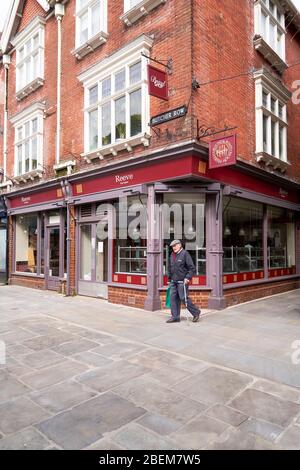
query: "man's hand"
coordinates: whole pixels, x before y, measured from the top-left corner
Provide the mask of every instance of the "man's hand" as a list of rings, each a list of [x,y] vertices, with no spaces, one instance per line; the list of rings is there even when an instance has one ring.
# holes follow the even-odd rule
[[[185,279],[184,281],[185,285],[189,285],[190,284],[190,280],[189,279]]]

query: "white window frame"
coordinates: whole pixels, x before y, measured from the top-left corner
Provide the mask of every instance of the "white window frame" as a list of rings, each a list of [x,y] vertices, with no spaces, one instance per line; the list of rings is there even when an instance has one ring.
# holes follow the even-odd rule
[[[28,113],[19,119],[14,121],[14,129],[15,133],[14,142],[15,155],[14,160],[14,176],[19,177],[33,171],[38,171],[40,170],[39,166],[42,165],[43,159],[43,129],[44,115],[43,110],[37,109],[29,113]],[[26,172],[25,167],[25,143],[28,142],[29,144],[29,155],[31,155],[32,149],[32,142],[33,138],[37,138],[37,166],[34,170],[32,167],[32,158],[30,158],[29,163],[29,168]],[[18,168],[18,149],[21,144],[22,148],[22,171],[23,172],[19,173]],[[37,118],[37,130],[34,132],[32,132],[32,121]],[[28,136],[25,137],[25,127],[26,123],[29,123],[30,132]],[[21,127],[22,129],[22,137],[20,140],[17,133]]]
[[[147,76],[147,67],[148,59],[141,55],[142,51],[147,56],[154,41],[143,34],[141,37],[124,47],[108,58],[95,65],[78,77],[83,83],[84,89],[84,154],[105,150],[108,150],[119,145],[142,137],[149,132],[150,102],[148,91]],[[126,71],[126,83],[129,83],[129,67],[140,61],[141,63],[141,79],[140,81],[117,92],[112,92],[110,97],[98,101],[98,132],[99,138],[97,150],[90,150],[89,145],[89,112],[95,108],[96,104],[89,106],[89,90],[98,84],[98,92],[102,81],[110,76],[113,84],[114,74],[124,68]],[[141,132],[137,135],[131,137],[129,133],[130,125],[129,94],[138,89],[141,89],[142,98],[141,103]],[[115,140],[114,107],[114,101],[125,94],[126,98],[126,138]],[[99,111],[100,107],[107,102],[112,102],[111,113],[111,143],[106,146],[102,146],[101,123],[101,114]]]
[[[262,38],[276,53],[285,63],[286,58],[285,37],[286,37],[285,20],[284,9],[280,6],[280,2],[277,0],[256,0],[255,7],[255,34],[262,37]],[[263,14],[266,18],[266,30],[264,33],[262,26],[262,18]],[[272,39],[270,36],[270,23],[274,24],[274,36]],[[281,40],[280,49],[278,46],[277,35],[278,37],[278,32],[282,35]],[[274,13],[272,14],[270,10],[270,5],[271,1],[274,5]],[[281,15],[279,20],[277,14]]]
[[[107,0],[89,0],[80,8],[80,0],[76,0],[76,20],[75,47],[76,49],[82,46],[91,39],[101,32],[107,33]],[[91,11],[93,7],[97,5],[99,3],[100,13],[103,12],[100,16],[100,22],[99,29],[96,33],[92,34],[92,20]],[[81,29],[80,27],[81,21],[81,17],[86,11],[88,14],[88,37],[86,41],[81,41],[80,37],[81,33]]]
[[[132,6],[130,4],[131,0],[124,0],[124,12],[126,12],[138,5],[138,4],[142,2],[142,0],[137,0],[136,4]]]
[[[45,20],[37,16],[23,31],[16,36],[12,42],[15,47],[16,51],[16,93],[25,88],[36,79],[44,79],[44,59],[45,37]],[[33,76],[34,65],[33,61],[36,54],[38,55],[38,67],[37,74]],[[29,67],[31,71],[29,79],[26,79],[27,74],[27,64],[28,58],[30,63]],[[29,41],[31,45],[31,51],[27,55],[25,52],[25,48]],[[38,45],[34,48],[34,38],[38,35],[39,38]],[[25,76],[25,80],[21,80],[21,74],[20,70],[23,65],[24,67],[23,73]],[[23,48],[24,54],[21,58],[21,52]]]
[[[288,92],[284,90],[283,86],[277,85],[267,74],[261,73],[256,78],[255,91],[256,89],[256,154],[259,155],[266,154],[284,162],[288,162],[287,153],[287,132],[288,128],[287,109],[287,105],[289,98]],[[264,116],[267,116],[267,147],[264,146],[263,123]],[[272,130],[271,125],[273,121],[275,124],[275,152],[272,152]],[[279,138],[280,128],[283,129],[282,155],[280,155],[279,148],[280,150]],[[267,105],[264,104],[263,93],[267,93]],[[275,109],[272,111],[271,100],[275,100]],[[282,105],[282,117],[279,113],[279,106]]]

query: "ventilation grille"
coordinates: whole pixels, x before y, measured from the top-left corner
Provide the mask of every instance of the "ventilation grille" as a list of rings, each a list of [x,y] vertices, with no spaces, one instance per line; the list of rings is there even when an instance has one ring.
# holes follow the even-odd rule
[[[93,216],[92,215],[92,204],[86,204],[81,207],[81,218],[85,218]]]

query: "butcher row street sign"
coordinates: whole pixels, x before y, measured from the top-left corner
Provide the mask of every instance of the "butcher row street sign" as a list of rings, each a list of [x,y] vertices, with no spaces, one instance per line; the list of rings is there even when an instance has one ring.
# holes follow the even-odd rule
[[[185,105],[178,108],[169,111],[159,115],[155,116],[150,119],[150,125],[151,127],[156,126],[175,119],[185,116],[187,113],[187,108]]]

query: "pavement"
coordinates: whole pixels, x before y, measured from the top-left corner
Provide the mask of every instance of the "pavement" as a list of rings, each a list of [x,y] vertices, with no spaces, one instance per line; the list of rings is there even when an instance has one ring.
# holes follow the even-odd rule
[[[0,365],[0,449],[92,449],[96,450],[133,449],[179,450],[190,449],[300,449],[300,290],[240,305],[219,312],[205,311],[199,323],[195,324],[183,314],[181,323],[166,324],[167,311],[152,313],[137,309],[111,304],[102,300],[83,297],[65,297],[55,293],[13,286],[1,286],[0,292],[0,349],[6,347],[6,363]]]

